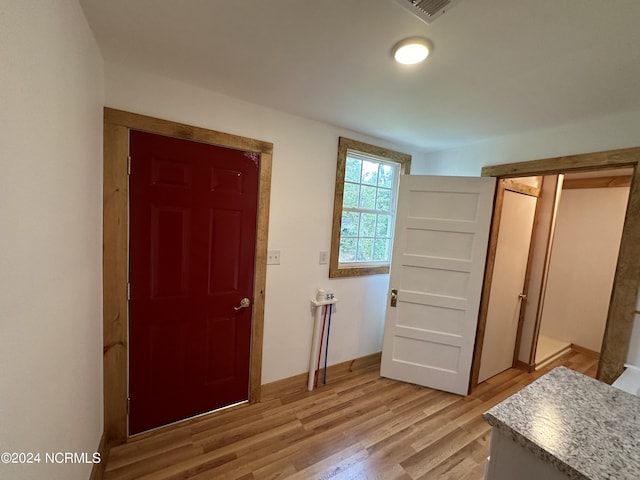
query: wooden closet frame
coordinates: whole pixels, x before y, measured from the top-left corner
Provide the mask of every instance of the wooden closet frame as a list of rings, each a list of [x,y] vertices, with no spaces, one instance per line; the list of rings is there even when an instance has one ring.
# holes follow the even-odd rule
[[[624,369],[633,325],[640,283],[640,167],[640,146],[631,148],[620,149],[483,167],[481,175],[486,177],[509,178],[550,175],[627,167],[633,168],[629,196],[612,290],[610,303],[597,372],[597,379],[610,384],[617,378]],[[470,380],[470,388],[475,386],[480,365],[483,335],[486,323],[486,312],[490,289],[490,282],[485,275],[483,291]],[[489,255],[487,271],[491,270],[489,265],[492,260]]]

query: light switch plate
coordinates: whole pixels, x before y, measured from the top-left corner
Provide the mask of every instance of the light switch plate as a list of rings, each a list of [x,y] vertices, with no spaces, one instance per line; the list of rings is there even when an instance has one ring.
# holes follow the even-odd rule
[[[320,251],[319,258],[319,264],[328,264],[329,251]]]

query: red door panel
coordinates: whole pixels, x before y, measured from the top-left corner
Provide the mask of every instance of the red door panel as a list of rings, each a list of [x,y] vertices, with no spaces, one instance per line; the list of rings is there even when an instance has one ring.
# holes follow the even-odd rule
[[[131,131],[130,140],[131,167],[130,184],[130,281],[131,285],[129,370],[130,374],[130,433],[134,434],[234,403],[248,399],[251,328],[251,307],[235,310],[243,297],[252,298],[255,255],[259,154],[140,132]]]

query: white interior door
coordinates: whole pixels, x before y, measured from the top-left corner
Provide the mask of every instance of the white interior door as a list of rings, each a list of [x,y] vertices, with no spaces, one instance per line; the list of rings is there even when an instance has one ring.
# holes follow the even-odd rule
[[[381,369],[382,376],[463,395],[467,395],[474,346],[495,188],[495,179],[483,177],[442,177],[406,175],[401,177],[390,279],[390,300],[387,307]]]
[[[504,194],[490,293],[478,381],[481,382],[513,366],[513,362],[520,310],[522,303],[520,296],[523,291],[536,207],[537,198],[532,196],[505,190]]]

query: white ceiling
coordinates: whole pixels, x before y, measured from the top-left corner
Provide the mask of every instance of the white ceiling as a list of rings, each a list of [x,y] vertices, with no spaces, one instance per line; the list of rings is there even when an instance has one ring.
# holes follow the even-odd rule
[[[640,0],[464,0],[428,26],[391,0],[80,0],[106,61],[131,65],[234,97],[428,151],[445,149],[489,138],[640,109]],[[434,52],[427,62],[418,66],[399,66],[392,61],[389,50],[398,40],[415,35],[426,36],[434,43]]]

